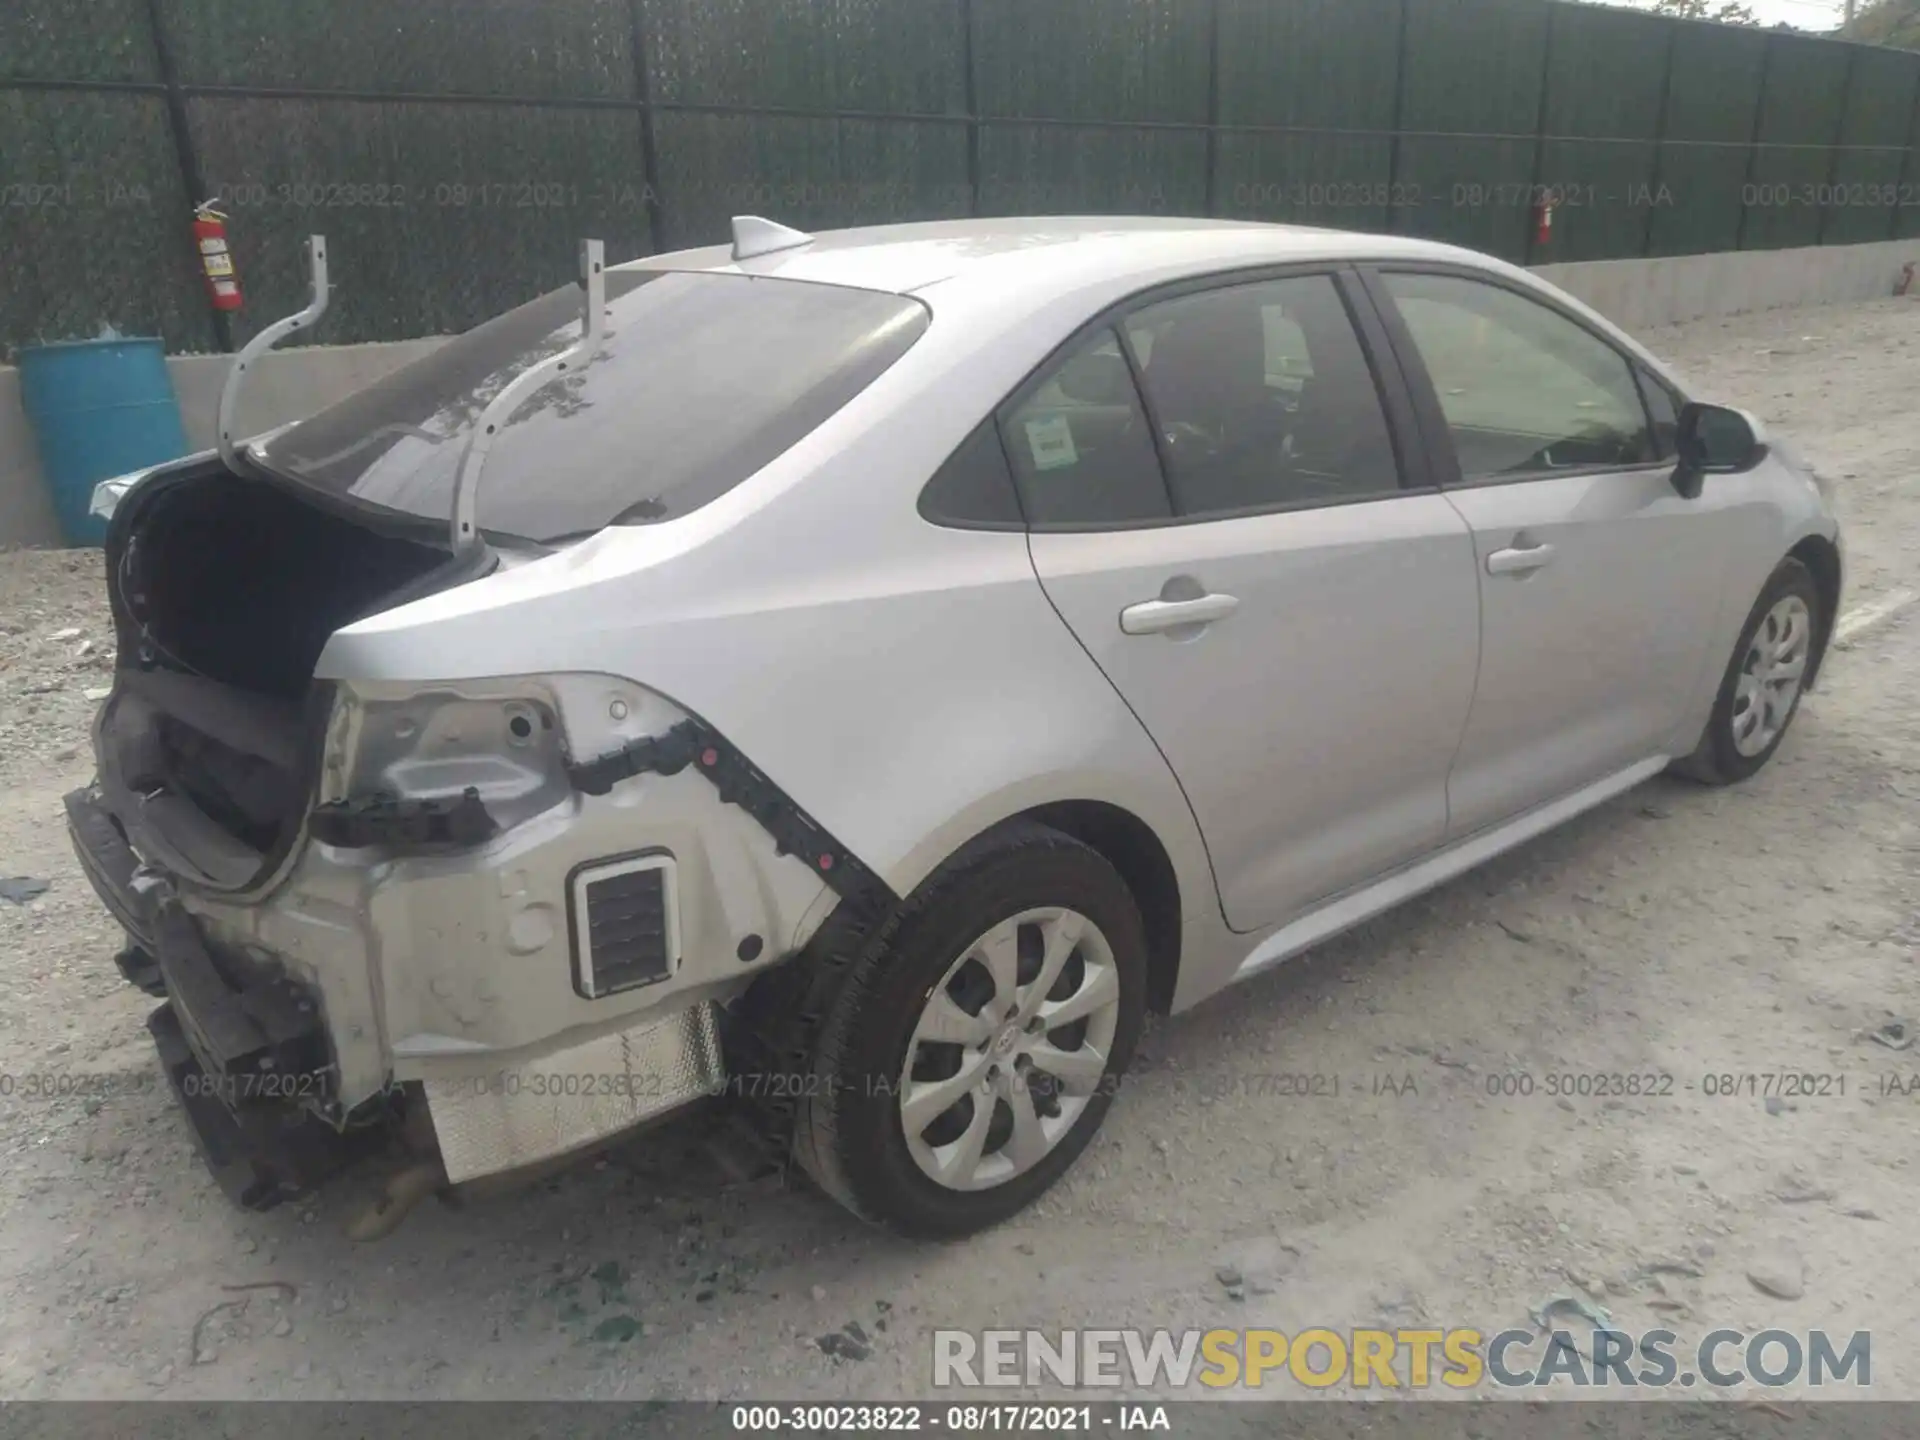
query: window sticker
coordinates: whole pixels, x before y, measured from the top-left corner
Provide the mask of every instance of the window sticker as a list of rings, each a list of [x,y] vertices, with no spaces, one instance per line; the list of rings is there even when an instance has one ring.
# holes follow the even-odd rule
[[[1057,413],[1047,417],[1025,420],[1025,429],[1035,471],[1046,471],[1077,465],[1079,457],[1074,442],[1068,417],[1064,414]]]

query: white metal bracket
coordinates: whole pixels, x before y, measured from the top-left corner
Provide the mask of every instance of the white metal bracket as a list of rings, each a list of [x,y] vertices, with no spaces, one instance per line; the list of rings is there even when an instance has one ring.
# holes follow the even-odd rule
[[[498,432],[527,398],[550,382],[583,368],[603,343],[605,302],[604,243],[598,240],[584,240],[581,245],[581,271],[584,290],[581,337],[572,347],[529,368],[503,389],[481,412],[471,431],[457,471],[450,518],[450,540],[456,555],[480,544],[475,522],[480,478]]]
[[[312,328],[326,311],[330,296],[325,236],[311,235],[307,242],[310,272],[311,296],[308,305],[296,314],[284,318],[259,332],[237,354],[227,373],[217,412],[217,447],[221,459],[230,469],[235,467],[237,448],[233,434],[237,413],[237,401],[243,382],[254,362],[286,337],[304,328]]]

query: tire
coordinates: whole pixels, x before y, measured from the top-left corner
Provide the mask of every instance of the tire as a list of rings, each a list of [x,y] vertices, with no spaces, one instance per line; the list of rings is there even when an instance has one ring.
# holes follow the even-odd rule
[[[1786,736],[1805,690],[1805,682],[1819,656],[1826,623],[1814,577],[1799,560],[1788,558],[1772,574],[1748,616],[1724,674],[1708,724],[1694,753],[1673,765],[1672,772],[1707,785],[1727,785],[1745,780],[1765,766]],[[1804,611],[1803,630],[1797,637],[1799,673],[1789,697],[1776,702],[1777,715],[1771,714],[1755,729],[1756,710],[1750,682],[1755,671],[1768,669],[1770,655],[1778,643],[1781,614],[1798,615],[1794,602]]]
[[[854,920],[794,961],[781,999],[762,1012],[785,1011],[786,1037],[761,1044],[756,1052],[776,1065],[796,1060],[804,1029],[816,1035],[789,1112],[791,1153],[822,1189],[859,1216],[913,1239],[956,1238],[998,1223],[1032,1202],[1069,1168],[1101,1124],[1137,1041],[1145,1010],[1147,941],[1137,906],[1119,874],[1099,853],[1068,835],[1020,821],[984,836],[951,859],[894,913],[872,924]],[[918,1139],[908,1137],[907,1100],[940,1103],[932,1087],[957,1084],[990,1070],[1000,1077],[973,1082],[951,1109],[919,1110]],[[907,1051],[937,1002],[942,1020],[969,1030],[964,1044],[924,1039]],[[997,936],[1017,989],[996,987],[979,945]],[[1044,1019],[1066,1005],[1092,1005],[1101,1006],[1092,1017],[1047,1030]],[[1048,996],[1035,998],[1049,945],[1064,953]],[[1033,1067],[1037,1057],[1083,1071],[1071,1085]],[[1032,1122],[1014,1145],[1015,1105],[1029,1105]],[[778,1103],[761,1111],[776,1130],[787,1122]],[[965,1153],[977,1136],[978,1163],[964,1173]],[[935,1176],[946,1172],[980,1188],[960,1188]],[[993,1033],[977,1040],[971,1029],[990,1025]]]

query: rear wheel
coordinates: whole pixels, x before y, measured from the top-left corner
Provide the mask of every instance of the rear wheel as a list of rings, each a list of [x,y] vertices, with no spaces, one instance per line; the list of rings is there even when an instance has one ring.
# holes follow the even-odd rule
[[[1823,620],[1818,589],[1810,572],[1797,560],[1789,558],[1776,569],[1752,609],[1727,667],[1711,718],[1695,753],[1675,765],[1676,772],[1708,784],[1727,784],[1746,779],[1763,767],[1777,750],[1795,716],[1812,664]]]
[[[1136,1042],[1145,1009],[1146,951],[1143,923],[1126,885],[1102,855],[1062,833],[1021,823],[981,839],[945,865],[853,961],[827,1013],[795,1118],[795,1155],[820,1185],[855,1212],[911,1237],[954,1237],[997,1223],[1030,1203],[1067,1170],[1100,1126]]]

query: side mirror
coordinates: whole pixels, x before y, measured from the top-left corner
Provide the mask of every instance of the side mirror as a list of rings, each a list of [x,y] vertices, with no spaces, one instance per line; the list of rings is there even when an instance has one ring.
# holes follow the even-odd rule
[[[1689,402],[1678,417],[1676,440],[1678,463],[1673,480],[1677,491],[1686,498],[1698,498],[1706,475],[1743,473],[1757,467],[1769,452],[1762,425],[1755,418],[1739,409]]]

